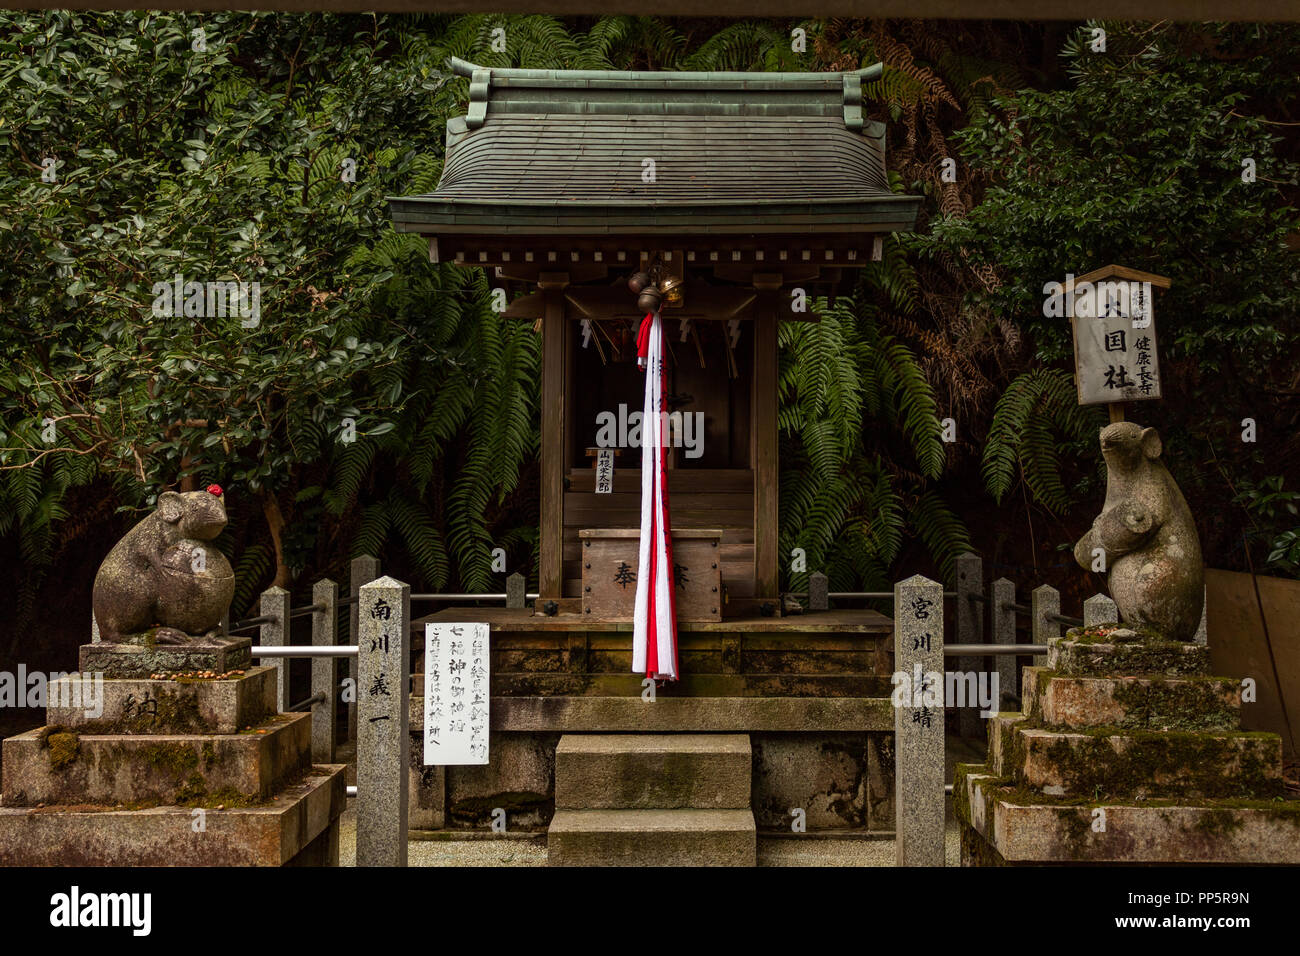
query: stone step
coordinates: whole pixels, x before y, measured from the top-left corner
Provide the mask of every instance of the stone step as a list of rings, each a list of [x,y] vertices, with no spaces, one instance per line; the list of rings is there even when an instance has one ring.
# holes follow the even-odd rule
[[[106,734],[234,734],[258,724],[276,712],[276,669],[268,666],[249,667],[243,674],[221,679],[193,679],[107,678],[97,681],[75,673],[50,682],[46,724],[85,733]]]
[[[979,864],[1112,863],[1223,864],[1300,864],[1300,800],[1162,801],[1131,803],[1112,801],[1068,802],[1027,795],[977,767],[962,765],[958,770],[954,787],[954,807],[962,832],[963,865]]]
[[[1050,638],[1047,667],[1068,676],[1156,675],[1173,676],[1196,675],[1207,676],[1211,674],[1208,646],[1192,643],[1140,640],[1122,642],[1088,635],[1085,629],[1075,629],[1064,638]]]
[[[617,810],[557,810],[548,829],[548,863],[553,866],[754,866],[756,862],[756,828],[752,811],[736,809],[625,809]]]
[[[1062,732],[1018,726],[1011,733],[1010,747],[1003,746],[1001,764],[993,770],[1052,796],[1100,796],[1108,798],[1269,798],[1283,795],[1281,737],[1263,733],[1162,732],[1136,731],[1113,733]]]
[[[1002,712],[989,719],[988,728],[988,753],[987,758],[991,773],[1000,776],[1011,776],[1017,769],[1017,740],[1015,733],[1018,727],[1028,721],[1026,715],[1018,712]]]
[[[311,714],[282,714],[268,719],[252,732],[224,735],[107,735],[79,734],[48,727],[5,739],[0,780],[4,806],[75,805],[235,805],[269,798],[277,789],[309,769]]]
[[[748,734],[615,734],[601,735],[567,734],[561,737],[556,750],[555,793],[556,809],[749,809],[753,758]]]
[[[258,805],[218,810],[207,804],[201,817],[191,808],[170,806],[139,810],[88,807],[0,808],[0,866],[223,866],[338,865],[338,819],[346,806],[343,765],[323,765],[310,768],[305,778]]]
[[[1036,722],[1045,726],[1069,729],[1084,729],[1092,727],[1113,727],[1126,729],[1231,731],[1240,728],[1241,705],[1239,683],[1227,678],[1196,676],[1174,677],[1073,677],[1061,675],[1042,667],[1024,668],[1023,687],[1025,712]]]

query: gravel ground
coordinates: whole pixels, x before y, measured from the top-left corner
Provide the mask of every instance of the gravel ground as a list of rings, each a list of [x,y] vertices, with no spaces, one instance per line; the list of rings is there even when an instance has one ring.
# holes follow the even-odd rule
[[[805,839],[760,837],[758,841],[758,866],[891,867],[895,866],[895,842],[891,839],[843,839],[815,837]],[[945,860],[947,866],[960,866],[960,830],[950,812],[945,827]]]
[[[408,866],[415,867],[460,866],[546,866],[546,848],[544,842],[513,838],[500,839],[430,840],[411,840],[408,844]],[[349,801],[349,807],[340,819],[340,866],[355,866],[356,813],[353,799]]]
[[[894,865],[894,842],[889,839],[838,839],[813,836],[808,838],[760,837],[758,841],[758,861],[760,866],[871,866],[888,867]],[[480,839],[455,840],[412,840],[408,845],[409,866],[546,866],[546,850],[544,840],[512,838]],[[340,821],[340,865],[355,866],[355,837],[356,815],[354,807],[349,807]],[[959,861],[959,831],[950,814],[945,835],[947,866],[957,866]]]

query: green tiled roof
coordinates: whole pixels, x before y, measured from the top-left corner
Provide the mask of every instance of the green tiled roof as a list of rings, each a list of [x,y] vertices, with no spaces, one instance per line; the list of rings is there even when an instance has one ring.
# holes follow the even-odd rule
[[[880,65],[851,73],[711,73],[491,70],[454,60],[452,69],[471,78],[469,114],[448,121],[446,155],[441,180],[433,194],[389,200],[398,229],[438,235],[485,233],[582,235],[637,232],[703,233],[719,227],[758,233],[870,232],[912,228],[921,199],[891,193],[885,174],[883,125],[862,121],[861,82],[880,76]]]

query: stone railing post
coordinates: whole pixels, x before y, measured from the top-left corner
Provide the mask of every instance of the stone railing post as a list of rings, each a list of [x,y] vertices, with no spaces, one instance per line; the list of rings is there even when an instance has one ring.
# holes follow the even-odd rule
[[[984,604],[972,596],[983,596],[983,579],[982,558],[968,551],[955,559],[956,593],[954,612],[955,644],[984,644]],[[985,737],[986,727],[979,715],[979,708],[967,706],[958,710],[959,732],[963,737]],[[987,663],[986,657],[964,656],[957,659],[957,669],[967,673],[979,673],[985,670]],[[994,710],[1000,709],[994,701]]]
[[[263,592],[260,599],[258,616],[268,616],[274,618],[273,622],[260,624],[259,641],[260,646],[284,646],[289,644],[290,624],[290,593],[282,588],[274,585]],[[277,712],[284,713],[291,705],[289,698],[289,661],[284,658],[273,658],[270,663],[276,670],[277,688],[276,692]]]
[[[526,583],[523,574],[516,572],[508,576],[506,580],[506,609],[524,609],[526,602]]]
[[[829,609],[828,588],[828,578],[823,572],[815,572],[809,575],[808,584],[808,597],[809,603],[808,610],[813,611],[825,611]]]
[[[900,866],[943,866],[945,861],[945,722],[945,674],[942,585],[918,575],[895,584],[895,672],[894,676],[896,863]]]
[[[1198,627],[1193,639],[1195,643],[1205,646],[1208,646],[1208,630],[1207,626],[1208,602],[1208,588],[1203,586],[1203,601],[1201,617]]]
[[[363,555],[352,559],[350,567],[349,588],[349,597],[353,600],[350,606],[348,643],[357,643],[359,631],[358,625],[359,587],[380,577],[380,562],[374,555]],[[346,661],[347,674],[354,684],[351,702],[347,704],[347,740],[355,746],[357,738],[357,705],[356,701],[357,667],[356,658]]]
[[[1118,623],[1119,619],[1117,604],[1107,596],[1099,593],[1083,601],[1083,612],[1084,626],[1088,627],[1111,623]]]
[[[1015,612],[1009,605],[1015,604],[1016,585],[1010,579],[1000,578],[993,582],[990,595],[992,643],[1009,645],[1017,643]],[[1019,695],[1017,656],[1001,654],[997,656],[996,670],[999,675],[1000,694],[1015,697]],[[995,703],[995,709],[1001,712],[1004,708],[1001,700]]]
[[[311,659],[311,696],[322,695],[324,699],[312,706],[311,737],[313,762],[323,764],[334,763],[336,713],[339,690],[337,658],[316,656]],[[318,647],[327,646],[331,647],[337,645],[338,585],[330,579],[322,579],[313,586],[312,603],[320,607],[312,615],[312,645]]]
[[[410,679],[410,587],[386,575],[359,588],[358,676],[357,809],[356,862],[358,866],[406,866],[407,855],[409,793],[407,779],[410,752],[409,715]]]
[[[1032,643],[1046,645],[1051,638],[1061,637],[1061,627],[1059,622],[1048,621],[1048,617],[1060,614],[1060,596],[1057,590],[1047,585],[1042,585],[1031,592],[1031,625]],[[1046,666],[1046,654],[1033,656],[1033,666]]]

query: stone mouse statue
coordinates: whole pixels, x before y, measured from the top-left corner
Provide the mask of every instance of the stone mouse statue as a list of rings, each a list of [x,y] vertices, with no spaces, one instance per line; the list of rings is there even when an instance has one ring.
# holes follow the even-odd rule
[[[220,486],[212,485],[207,490],[185,493],[165,492],[158,497],[156,510],[133,527],[112,549],[98,570],[93,587],[93,612],[104,643],[138,643],[151,639],[158,644],[177,644],[195,641],[218,627],[234,595],[234,574],[228,559],[210,543],[228,523]]]
[[[1100,444],[1107,467],[1107,487],[1103,511],[1073,549],[1078,565],[1091,570],[1096,547],[1104,551],[1110,593],[1125,624],[1149,624],[1170,640],[1192,641],[1199,626],[1204,600],[1204,572],[1199,541],[1191,511],[1173,478],[1161,460],[1162,444],[1157,431],[1129,422],[1116,422],[1100,430]]]

